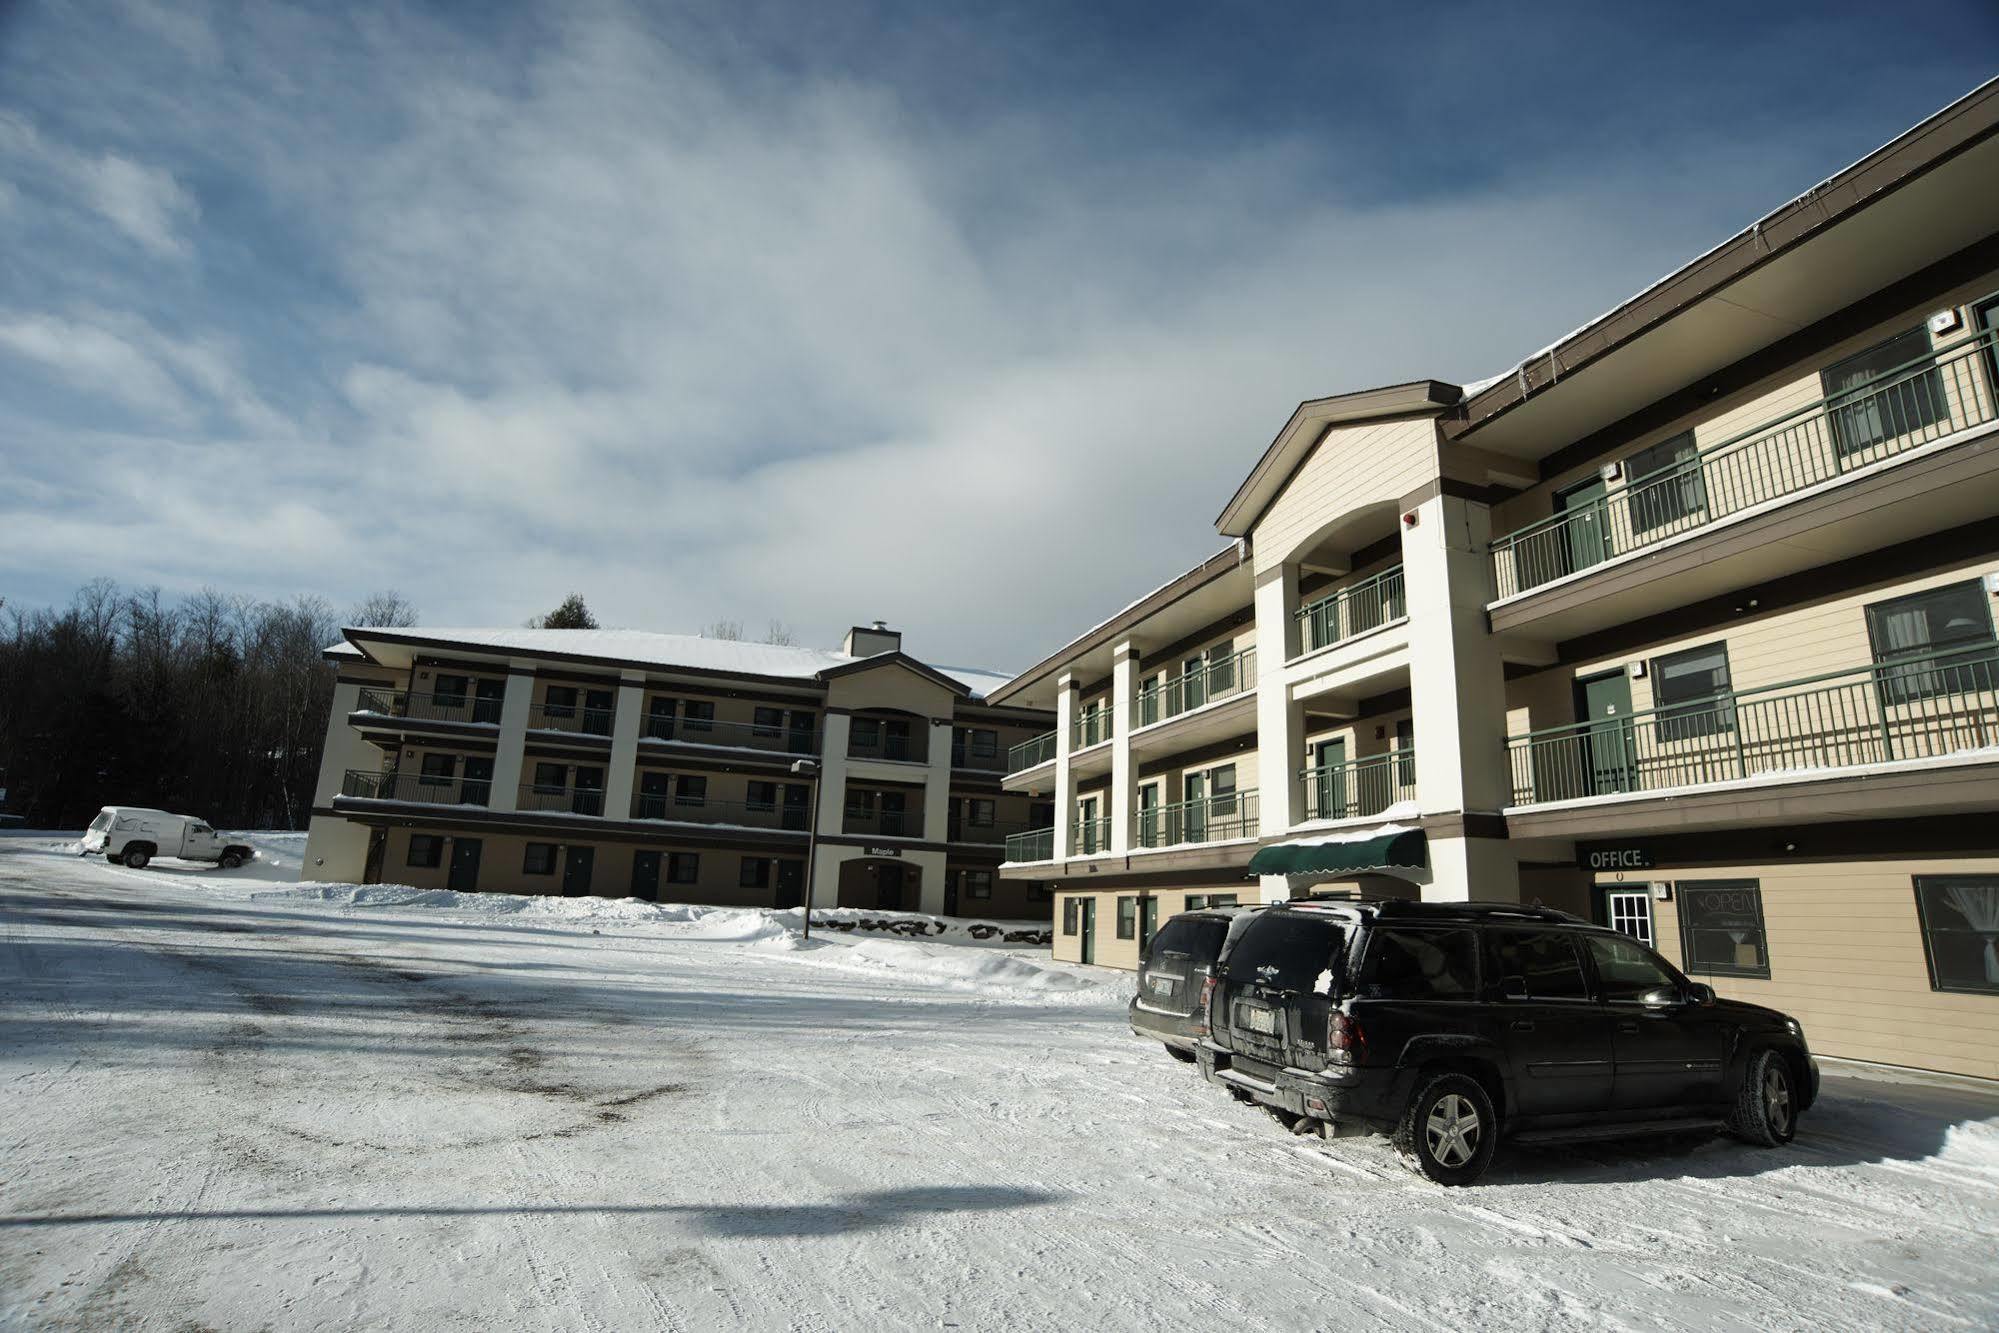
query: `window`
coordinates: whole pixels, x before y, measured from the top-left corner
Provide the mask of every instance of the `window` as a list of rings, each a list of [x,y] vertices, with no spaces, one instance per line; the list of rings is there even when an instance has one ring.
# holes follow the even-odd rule
[[[1053,894],[1051,888],[1043,881],[1030,881],[1027,886],[1027,897],[1030,902],[1047,902],[1052,901]]]
[[[1075,897],[1065,897],[1063,901],[1062,924],[1062,934],[1075,936],[1078,932],[1079,922],[1080,900]]]
[[[660,739],[672,739],[675,733],[679,700],[667,697],[655,697],[650,700],[647,731],[650,736]]]
[[[1476,991],[1477,938],[1470,930],[1376,930],[1370,932],[1356,992],[1360,997],[1413,1000],[1470,999]]]
[[[1488,982],[1497,985],[1503,994],[1524,994],[1525,998],[1549,1000],[1587,1000],[1589,995],[1579,957],[1571,934],[1555,931],[1500,930],[1488,932]]]
[[[775,811],[777,802],[777,784],[769,781],[754,780],[747,783],[746,805],[749,810],[763,812]]]
[[[424,784],[438,785],[450,783],[456,775],[457,756],[445,754],[425,754],[421,760],[420,779]]]
[[[783,733],[783,710],[773,707],[758,706],[754,708],[752,731],[755,736],[769,738],[780,737]]]
[[[1137,899],[1133,896],[1118,896],[1117,903],[1116,933],[1118,939],[1134,939],[1136,935],[1136,919]]]
[[[768,888],[771,882],[771,861],[767,858],[744,857],[741,862],[739,876],[739,886],[749,888]]]
[[[1207,775],[1210,796],[1209,811],[1216,816],[1232,816],[1236,810],[1237,775],[1235,765],[1231,764],[1208,770]]]
[[[1869,635],[1884,705],[1900,705],[1949,693],[1992,689],[1999,674],[1992,659],[1994,634],[1988,597],[1980,580],[1970,580],[1867,606]]]
[[[535,767],[534,787],[537,792],[550,793],[560,793],[566,790],[568,777],[568,770],[566,765],[560,763],[538,762]]]
[[[684,807],[699,807],[705,805],[708,781],[706,775],[681,775],[676,779],[675,804]]]
[[[969,753],[975,758],[992,758],[998,755],[998,736],[996,731],[991,729],[971,729]]]
[[[1186,897],[1183,910],[1192,911],[1205,909],[1208,904],[1208,895],[1190,894]]]
[[[412,867],[436,867],[441,864],[443,838],[435,835],[414,834],[410,836],[405,864]]]
[[[696,701],[690,700],[683,703],[681,713],[685,728],[689,731],[708,732],[714,729],[715,705],[710,701]]]
[[[461,708],[466,704],[469,681],[467,676],[459,674],[439,674],[434,678],[433,701],[437,706],[445,708]]]
[[[1620,935],[1585,935],[1585,944],[1595,968],[1600,999],[1613,1003],[1638,1003],[1659,990],[1679,991],[1680,979],[1673,969],[1648,949],[1629,937]]]
[[[1830,405],[1829,415],[1836,451],[1842,459],[1889,440],[1912,433],[1948,418],[1948,407],[1934,363],[1925,368],[1912,364],[1928,358],[1932,350],[1927,330],[1920,325],[1826,369],[1820,378],[1828,400],[1894,372],[1892,381],[1866,389]]]
[[[996,804],[992,799],[972,798],[967,801],[967,822],[974,827],[991,827],[994,822]]]
[[[1999,994],[1999,876],[1926,876],[1915,879],[1918,912],[1934,990]]]
[[[699,878],[700,857],[695,853],[673,852],[668,856],[668,882],[675,884],[695,884]]]
[[[1262,914],[1243,930],[1224,962],[1227,979],[1234,984],[1257,984],[1268,988],[1308,993],[1333,994],[1333,978],[1342,970],[1346,936],[1343,924],[1320,916],[1301,913]]]
[[[1212,908],[1234,907],[1238,905],[1238,895],[1234,893],[1224,893],[1222,894],[1213,894],[1209,896],[1207,905]]]
[[[1734,730],[1735,723],[1733,698],[1715,698],[1727,693],[1731,684],[1725,643],[1719,642],[1657,658],[1653,663],[1657,738],[1663,742],[1680,741]]]
[[[851,747],[856,750],[873,750],[879,748],[881,725],[880,719],[869,717],[853,717],[850,726]]]
[[[546,690],[544,697],[544,715],[553,718],[567,718],[574,716],[577,700],[577,690],[572,687],[550,685]]]
[[[1759,882],[1752,880],[1735,881],[1682,882],[1679,887],[1679,915],[1687,972],[1767,978],[1771,976],[1764,929]]]
[[[992,896],[993,872],[984,870],[969,870],[964,873],[963,884],[966,898],[973,900],[989,900]]]
[[[584,694],[584,731],[589,734],[609,736],[613,729],[615,710],[615,695],[613,691],[591,690]]]
[[[1636,452],[1625,459],[1626,482],[1630,508],[1630,520],[1635,533],[1644,533],[1704,512],[1706,503],[1694,434],[1691,430]]]
[[[555,844],[532,842],[525,845],[523,873],[529,875],[552,875],[555,869],[557,848]]]
[[[476,682],[472,720],[481,723],[499,723],[502,717],[506,684],[504,680],[492,679],[482,679]]]

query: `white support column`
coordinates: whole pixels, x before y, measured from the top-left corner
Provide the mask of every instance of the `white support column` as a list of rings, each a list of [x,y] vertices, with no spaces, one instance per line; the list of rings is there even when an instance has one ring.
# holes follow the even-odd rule
[[[928,743],[928,763],[925,776],[923,834],[924,841],[941,844],[948,840],[951,775],[952,721],[946,718],[930,720]],[[941,881],[937,893],[942,894]]]
[[[842,831],[847,780],[847,760],[851,729],[850,714],[829,712],[823,715],[817,805],[813,815],[818,836]],[[811,880],[808,907],[828,907],[838,904],[839,858],[826,856],[823,845],[818,850],[810,871]]]
[[[492,810],[513,811],[517,809],[524,762],[524,745],[536,678],[526,667],[510,668],[503,698],[489,806]]]
[[[604,813],[611,819],[624,819],[631,816],[638,744],[644,708],[645,687],[643,674],[626,673],[619,686],[614,715],[611,752],[607,774]]]
[[[1139,648],[1134,642],[1127,641],[1115,647],[1112,695],[1112,763],[1109,799],[1109,851],[1121,855],[1129,852],[1133,825],[1135,775],[1130,738],[1135,710],[1135,697],[1138,672]]]
[[[341,793],[347,770],[374,770],[380,767],[381,752],[348,723],[347,718],[358,706],[361,686],[352,682],[336,682],[313,804],[315,808],[325,808]]]
[[[1054,792],[1053,859],[1061,862],[1069,857],[1070,827],[1075,817],[1077,793],[1070,757],[1073,729],[1079,702],[1079,684],[1072,673],[1065,673],[1058,679],[1055,738],[1056,744]]]
[[[1293,611],[1297,603],[1298,573],[1296,565],[1287,564],[1258,574],[1254,594],[1257,653],[1257,718],[1260,831],[1264,836],[1284,835],[1301,817],[1304,807],[1298,774],[1303,767],[1303,707],[1292,702],[1285,680],[1285,666],[1298,647]]]
[[[1417,508],[1415,524],[1403,526],[1402,542],[1410,628],[1410,675],[1416,751],[1417,802],[1422,815],[1463,815],[1468,826],[1465,836],[1430,840],[1433,879],[1423,896],[1440,900],[1480,899],[1514,901],[1519,895],[1517,865],[1504,839],[1477,834],[1476,824],[1505,808],[1510,792],[1504,743],[1506,711],[1503,662],[1487,623],[1489,512],[1487,505],[1439,494]]]

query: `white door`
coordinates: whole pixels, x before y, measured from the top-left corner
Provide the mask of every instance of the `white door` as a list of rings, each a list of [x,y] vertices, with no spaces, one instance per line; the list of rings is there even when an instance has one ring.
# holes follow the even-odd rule
[[[1653,930],[1650,893],[1645,889],[1608,891],[1605,895],[1606,921],[1611,928],[1628,935],[1649,947],[1653,946]]]

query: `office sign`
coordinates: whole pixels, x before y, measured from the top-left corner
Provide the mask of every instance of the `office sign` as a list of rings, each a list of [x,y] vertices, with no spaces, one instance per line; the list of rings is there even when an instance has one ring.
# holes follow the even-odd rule
[[[1593,871],[1649,870],[1655,868],[1657,863],[1650,848],[1643,845],[1589,847],[1580,850],[1579,861],[1580,867]]]

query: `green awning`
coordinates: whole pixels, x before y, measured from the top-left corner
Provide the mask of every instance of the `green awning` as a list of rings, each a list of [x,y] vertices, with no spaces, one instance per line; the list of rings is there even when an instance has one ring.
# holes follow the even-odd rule
[[[1353,873],[1390,873],[1427,867],[1426,835],[1419,829],[1402,829],[1346,840],[1300,839],[1261,848],[1250,860],[1248,872],[1260,875],[1331,875]]]

